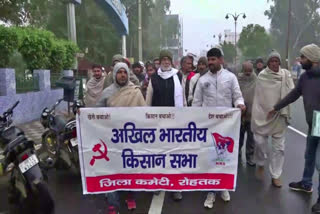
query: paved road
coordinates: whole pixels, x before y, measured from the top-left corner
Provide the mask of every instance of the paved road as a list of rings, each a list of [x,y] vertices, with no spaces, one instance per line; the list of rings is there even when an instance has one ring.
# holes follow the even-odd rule
[[[289,182],[293,181],[297,181],[301,178],[304,160],[303,155],[305,147],[305,138],[291,130],[288,130],[286,144],[286,159],[282,179],[284,184],[283,188],[278,189],[271,186],[271,178],[266,170],[265,181],[260,181],[255,178],[255,168],[246,166],[243,159],[239,164],[238,172],[237,191],[231,193],[231,202],[225,204],[219,197],[216,201],[214,208],[209,210],[202,207],[206,194],[205,192],[191,192],[183,193],[184,199],[179,202],[174,202],[171,198],[169,193],[163,193],[153,198],[153,194],[146,192],[137,193],[137,209],[132,212],[128,212],[125,206],[124,199],[124,193],[121,197],[121,208],[120,213],[132,213],[143,214],[148,213],[151,205],[155,207],[153,214],[161,213],[164,214],[210,214],[214,213],[237,214],[303,214],[310,213],[311,206],[317,200],[317,191],[309,195],[290,191],[287,187]],[[103,195],[92,195],[86,196],[82,195],[81,179],[68,171],[60,171],[52,170],[49,174],[49,184],[56,203],[56,214],[63,214],[65,213],[72,214],[106,213],[107,204]],[[305,124],[304,113],[301,100],[293,106],[293,116],[292,126],[306,133],[307,128]],[[2,202],[6,202],[6,178],[0,178],[0,198]],[[7,203],[1,203],[0,209],[0,213],[7,210]],[[157,200],[157,198],[160,202],[152,204],[152,200]],[[164,195],[164,200],[161,204],[161,197]],[[315,190],[319,182],[316,182]]]

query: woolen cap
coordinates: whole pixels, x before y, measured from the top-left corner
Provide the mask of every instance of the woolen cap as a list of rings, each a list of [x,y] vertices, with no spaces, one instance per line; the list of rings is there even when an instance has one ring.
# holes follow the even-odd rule
[[[123,58],[125,57],[121,56],[123,55],[117,54],[113,56],[112,58],[112,62],[113,64],[115,60],[116,61],[122,62]]]
[[[320,49],[317,45],[313,44],[311,44],[304,46],[300,51],[301,55],[302,54],[308,59],[312,62],[320,62]]]
[[[168,50],[161,50],[159,58],[160,58],[160,63],[164,57],[168,57],[172,62],[173,57],[171,52]]]
[[[280,53],[275,50],[272,50],[268,57],[267,62],[268,64],[269,62],[271,59],[271,58],[275,58],[275,57],[279,59],[280,63],[281,61],[281,57]]]

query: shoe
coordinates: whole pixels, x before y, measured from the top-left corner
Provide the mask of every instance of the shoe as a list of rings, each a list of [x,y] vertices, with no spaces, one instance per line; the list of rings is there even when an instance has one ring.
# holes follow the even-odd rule
[[[282,184],[280,178],[276,179],[272,178],[272,184],[274,187],[281,188],[282,186]]]
[[[174,192],[173,195],[173,200],[178,201],[182,200],[182,193],[180,192]]]
[[[126,203],[129,211],[130,210],[136,209],[136,203],[134,199],[130,198],[126,200]]]
[[[312,212],[316,213],[320,213],[320,199],[318,199],[318,200],[312,207]]]
[[[211,209],[212,207],[213,209],[213,205],[215,201],[215,193],[211,192],[210,191],[207,195],[206,199],[204,203],[204,207],[207,208]]]
[[[108,214],[118,214],[118,213],[116,209],[114,206],[109,206],[108,209]]]
[[[253,161],[249,160],[245,163],[248,163],[246,164],[252,167],[254,167],[256,165]]]
[[[256,176],[259,180],[263,180],[264,176],[264,166],[257,166]]]
[[[313,191],[312,187],[308,187],[305,185],[300,181],[301,182],[292,182],[289,184],[289,188],[292,190],[296,191],[300,191],[308,193],[312,193]]]
[[[222,191],[221,193],[221,197],[223,201],[228,202],[230,201],[230,196],[229,192],[225,190],[226,191]]]

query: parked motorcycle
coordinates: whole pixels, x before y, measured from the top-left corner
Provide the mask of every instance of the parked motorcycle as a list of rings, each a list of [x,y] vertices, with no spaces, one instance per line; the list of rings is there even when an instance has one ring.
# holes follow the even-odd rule
[[[65,116],[61,115],[57,115],[55,110],[57,106],[61,103],[63,99],[60,99],[55,103],[51,109],[45,108],[42,113],[40,121],[46,130],[42,136],[42,146],[44,150],[48,153],[48,157],[45,163],[48,169],[52,167],[70,169],[73,165],[79,174],[80,172],[79,158],[78,149],[77,133],[76,126],[76,122],[75,118],[68,120]],[[75,102],[73,106],[74,114],[75,116],[77,109],[81,107],[81,102]]]
[[[0,117],[0,145],[3,150],[2,154],[3,158],[0,164],[1,172],[7,174],[11,173],[9,181],[9,185],[8,198],[10,213],[25,213],[44,214],[53,213],[54,209],[54,201],[49,191],[42,172],[39,165],[39,159],[35,151],[34,142],[27,139],[22,130],[12,124],[13,109],[19,104],[19,100]]]

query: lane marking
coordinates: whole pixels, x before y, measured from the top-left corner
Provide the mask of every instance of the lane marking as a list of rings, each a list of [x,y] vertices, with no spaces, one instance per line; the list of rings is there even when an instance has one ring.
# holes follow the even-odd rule
[[[148,214],[161,214],[164,200],[165,194],[164,190],[163,192],[162,190],[159,195],[155,195],[154,193],[153,197],[150,207]]]
[[[288,128],[300,135],[306,138],[307,138],[307,135],[304,133],[296,129],[291,126],[288,126]]]

